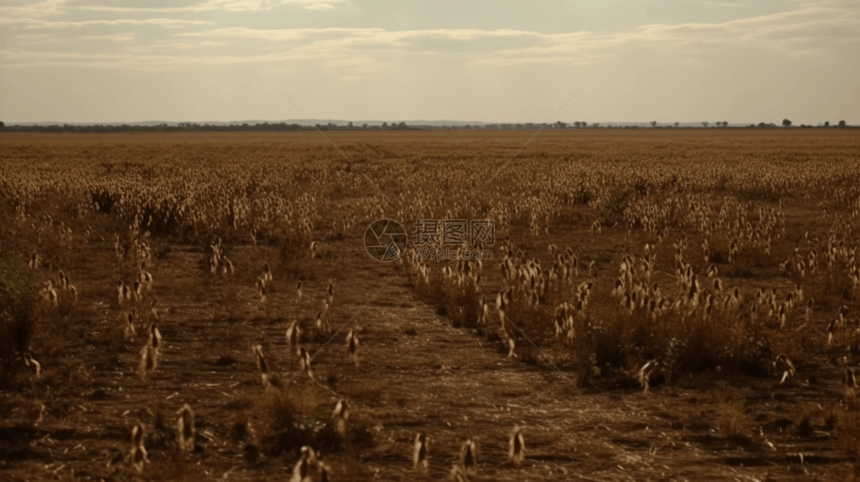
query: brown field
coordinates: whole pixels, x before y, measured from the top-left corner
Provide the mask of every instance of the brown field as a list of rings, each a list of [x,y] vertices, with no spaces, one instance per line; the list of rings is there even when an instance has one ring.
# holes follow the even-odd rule
[[[290,480],[302,446],[311,446],[331,469],[330,481],[447,481],[467,438],[478,447],[472,481],[611,480],[853,480],[860,447],[857,404],[844,378],[860,361],[860,272],[856,249],[860,222],[860,132],[852,129],[742,129],[626,130],[543,130],[507,165],[535,131],[327,132],[331,141],[351,159],[349,163],[318,133],[0,134],[0,480]],[[373,260],[363,248],[367,226],[379,218],[396,219],[412,234],[417,219],[494,220],[493,259],[477,263],[414,261],[412,250],[391,264]],[[180,452],[175,426],[184,403],[195,411],[196,444],[190,453]],[[301,344],[313,358],[311,379],[284,335],[293,320],[302,328]],[[142,423],[148,461],[139,472],[126,459],[132,451],[132,427]],[[429,435],[429,471],[413,470],[413,440],[420,431]],[[524,462],[515,466],[508,458],[509,438],[518,426],[525,440]],[[261,344],[273,383],[263,386],[253,346]],[[342,437],[331,411],[344,399],[351,413]],[[359,334],[358,364],[350,360],[344,342],[350,329]],[[140,281],[140,296],[118,297],[118,279],[131,289]],[[502,290],[511,290],[502,317],[493,304]],[[148,346],[158,363],[154,369],[140,370]],[[163,340],[155,353],[149,324],[156,322]],[[24,361],[25,352],[42,366],[39,376]],[[640,369],[650,361],[647,391],[640,381]],[[483,317],[480,300],[490,303]]]

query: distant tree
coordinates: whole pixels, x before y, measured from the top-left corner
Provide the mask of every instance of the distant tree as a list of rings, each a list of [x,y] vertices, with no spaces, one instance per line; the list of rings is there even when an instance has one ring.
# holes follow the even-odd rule
[[[825,121],[824,125],[822,126],[826,127],[830,127],[830,125],[829,121]]]
[[[387,129],[388,128],[388,124],[387,122],[383,122],[382,126],[380,126],[384,129]]]
[[[792,126],[790,125],[792,124],[790,120],[786,118],[782,121],[782,125],[787,128],[788,127]]]
[[[5,128],[5,124],[1,121],[0,122],[0,130],[3,130]]]
[[[652,120],[650,123],[652,128],[655,128],[657,124],[657,121]]]
[[[707,128],[709,123],[707,122],[709,121],[703,121],[702,123],[703,127]]]
[[[675,128],[679,127],[679,122],[674,122],[674,127],[677,127]]]
[[[557,121],[556,124],[556,128],[563,129],[567,127],[567,123],[561,121]]]
[[[846,127],[846,122],[843,120],[842,120],[838,123],[838,127],[842,128]]]
[[[354,127],[353,124],[353,122],[349,121],[351,122],[349,122],[347,127],[351,129]]]
[[[595,128],[599,128],[600,127],[600,123],[594,123],[591,125]]]
[[[574,124],[575,127],[578,128],[579,128],[581,124],[580,123],[579,121],[575,121]]]

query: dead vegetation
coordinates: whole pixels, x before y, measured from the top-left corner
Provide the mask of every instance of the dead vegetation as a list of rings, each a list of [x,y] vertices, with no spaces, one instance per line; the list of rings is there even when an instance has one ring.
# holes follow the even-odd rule
[[[468,141],[453,135],[433,144],[422,133],[333,139],[355,153],[355,168],[303,133],[284,151],[273,139],[233,139],[234,144],[123,140],[120,144],[74,145],[23,135],[0,148],[0,265],[0,392],[3,414],[2,472],[22,479],[55,471],[65,477],[174,479],[283,477],[304,462],[315,471],[330,468],[332,480],[439,480],[456,464],[473,480],[542,480],[547,477],[656,478],[670,474],[763,478],[844,477],[858,455],[856,401],[844,369],[860,365],[860,273],[857,255],[860,197],[856,134],[840,132],[762,140],[739,131],[732,141],[686,136],[547,133],[479,193],[517,141],[480,133]],[[384,217],[396,219],[411,232],[420,218],[493,220],[492,259],[457,261],[415,260],[413,250],[389,265],[372,260],[361,245],[367,224]],[[175,415],[186,404],[195,410],[196,444],[180,451]],[[428,473],[413,473],[412,449],[418,431],[429,435]],[[142,442],[150,463],[128,463],[135,423],[146,427]],[[528,451],[513,464],[509,446],[512,428],[520,426]],[[466,439],[477,445],[477,465],[467,467],[458,456]],[[264,388],[251,348],[261,345],[270,375]],[[360,338],[360,364],[345,349],[348,332]],[[158,362],[138,378],[142,346]],[[348,426],[331,413],[341,399],[351,408]],[[383,160],[368,155],[366,142],[387,146]],[[301,333],[294,344],[283,336],[293,321]],[[382,189],[381,195],[354,171],[358,167]],[[153,322],[164,339],[153,347]],[[235,163],[237,152],[254,162]]]

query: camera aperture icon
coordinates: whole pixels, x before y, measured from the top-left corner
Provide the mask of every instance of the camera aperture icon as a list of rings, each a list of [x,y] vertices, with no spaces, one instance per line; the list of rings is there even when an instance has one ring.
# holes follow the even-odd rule
[[[364,240],[365,249],[370,256],[378,261],[387,262],[395,261],[404,254],[408,244],[408,235],[403,225],[396,221],[388,218],[384,218],[375,221],[368,226],[365,233]]]

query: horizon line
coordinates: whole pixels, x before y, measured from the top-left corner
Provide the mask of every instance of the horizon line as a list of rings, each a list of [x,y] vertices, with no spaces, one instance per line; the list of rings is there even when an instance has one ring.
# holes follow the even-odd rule
[[[393,125],[404,123],[408,125],[473,125],[478,126],[501,125],[556,125],[557,123],[519,121],[513,122],[466,121],[450,120],[396,120],[392,121],[380,120],[308,119],[282,119],[278,120],[248,119],[246,120],[218,121],[213,120],[203,121],[169,121],[163,120],[74,122],[62,121],[21,121],[5,122],[5,126],[60,126],[64,125],[81,126],[116,125],[178,125],[182,124],[211,125],[231,125],[282,124],[309,126],[334,124],[339,127],[345,127],[352,123],[354,127],[388,124]],[[763,122],[693,121],[674,121],[670,122],[650,121],[599,121],[595,122],[586,122],[586,127],[594,126],[621,125],[638,125],[649,126],[652,122],[656,122],[655,126],[694,125],[699,126],[717,126],[717,122],[728,122],[727,126],[740,126],[759,125],[760,123],[782,125],[782,122]],[[792,126],[807,125],[823,125],[827,120],[817,124],[791,123]],[[559,121],[566,125],[572,126],[581,121]],[[831,125],[838,124],[841,120],[830,123]]]

